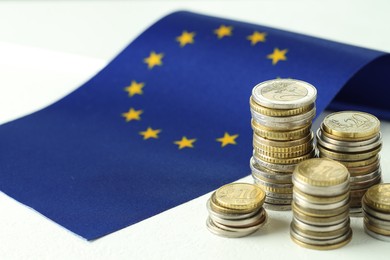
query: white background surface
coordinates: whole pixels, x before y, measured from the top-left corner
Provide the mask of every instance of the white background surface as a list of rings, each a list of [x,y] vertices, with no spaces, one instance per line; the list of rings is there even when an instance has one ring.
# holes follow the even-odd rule
[[[327,1],[322,3],[313,1],[162,1],[11,1],[0,2],[0,124],[45,107],[70,92],[92,76],[143,30],[157,20],[172,11],[185,9],[299,32],[361,46],[390,52],[390,1]],[[334,257],[345,259],[388,259],[390,252],[390,244],[373,239],[363,233],[361,219],[351,219],[354,236],[352,242],[341,249],[326,252],[310,250],[299,247],[290,240],[288,228],[292,212],[269,212],[270,222],[259,232],[249,237],[238,239],[226,239],[212,235],[205,227],[207,212],[205,205],[208,194],[139,223],[92,242],[86,241],[5,195],[0,192],[0,259],[240,259],[244,258],[261,259],[279,259],[288,257],[294,259],[328,259]],[[390,122],[382,122],[383,146],[381,163],[385,182],[390,182]],[[246,177],[243,181],[252,182],[251,177]]]

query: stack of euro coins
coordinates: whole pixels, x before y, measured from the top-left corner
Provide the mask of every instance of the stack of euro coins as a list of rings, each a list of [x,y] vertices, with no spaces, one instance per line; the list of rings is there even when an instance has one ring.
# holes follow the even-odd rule
[[[364,228],[366,233],[375,238],[381,240],[385,241],[390,242],[390,182],[385,184],[378,184],[369,188],[362,199],[362,203],[364,215]]]
[[[213,193],[207,203],[207,208],[209,212],[209,216],[206,222],[207,227],[209,231],[217,235],[232,238],[236,238],[246,236],[255,232],[262,226],[263,226],[267,219],[267,215],[265,210],[262,206],[265,198],[265,193],[257,185],[246,183],[233,183],[222,186]]]
[[[250,165],[254,182],[262,188],[266,193],[266,197],[264,207],[273,210],[290,210],[291,206],[293,185],[291,179],[293,171],[297,163],[315,156],[315,149],[313,145],[313,133],[311,130],[312,121],[315,116],[316,112],[315,102],[317,93],[316,88],[310,84],[299,80],[289,79],[277,79],[260,83],[253,88],[250,100],[250,107],[252,116],[253,142],[253,156],[250,161]]]
[[[349,208],[349,204],[350,200],[349,195],[350,186],[348,169],[343,165],[333,160],[322,158],[313,158],[299,163],[294,170],[292,180],[294,184],[292,208],[293,210],[293,217],[290,228],[290,235],[292,240],[299,245],[308,248],[322,250],[327,250],[341,247],[348,243],[352,237],[352,231],[350,227]]]
[[[350,212],[351,216],[362,216],[361,199],[365,192],[372,186],[381,182],[381,172],[379,154],[382,144],[380,129],[380,121],[374,116],[367,113],[355,111],[342,111],[330,114],[324,118],[320,128],[317,132],[317,146],[319,153],[319,157],[328,158],[338,161],[346,166],[350,172],[351,196]]]

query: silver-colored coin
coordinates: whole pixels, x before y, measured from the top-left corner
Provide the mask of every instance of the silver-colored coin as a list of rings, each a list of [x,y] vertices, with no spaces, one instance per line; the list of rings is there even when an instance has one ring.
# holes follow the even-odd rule
[[[266,194],[266,199],[267,197],[269,198],[282,199],[286,199],[291,201],[293,197],[293,194],[291,193],[278,193],[266,191],[265,190]]]
[[[252,158],[256,163],[265,168],[275,171],[281,172],[292,173],[295,168],[297,164],[280,164],[270,163],[253,156]],[[255,153],[255,152],[256,151],[252,152]]]
[[[211,213],[210,212],[209,216],[213,221],[221,224],[227,226],[238,227],[242,227],[249,226],[255,223],[256,223],[263,218],[266,213],[264,209],[262,207],[256,214],[247,218],[239,219],[226,219],[222,217],[217,216]]]
[[[308,216],[319,217],[330,217],[339,215],[345,212],[348,212],[349,214],[349,203],[346,204],[340,207],[333,209],[325,210],[311,209],[313,208],[304,207],[298,204],[294,201],[292,202],[293,208],[299,210],[299,211]]]
[[[259,219],[255,222],[245,226],[235,226],[225,225],[213,219],[211,219],[214,225],[217,227],[228,231],[237,232],[251,233],[254,232],[264,225],[267,219],[267,215],[265,212],[261,217],[260,219]]]
[[[209,231],[214,234],[220,236],[231,238],[235,238],[244,237],[249,235],[257,231],[258,229],[251,230],[250,232],[243,232],[231,231],[227,230],[217,227],[211,219],[212,218],[207,218],[206,223],[206,225]]]
[[[364,225],[364,229],[367,234],[376,239],[387,242],[390,242],[390,236],[385,236],[374,232],[370,230],[365,226]]]
[[[257,210],[247,213],[239,214],[233,214],[223,213],[217,212],[213,210],[210,203],[210,199],[209,199],[206,204],[209,214],[217,217],[229,220],[237,220],[249,218],[258,213],[261,209],[261,208]]]
[[[382,148],[382,144],[375,148],[375,149],[357,153],[347,153],[336,151],[330,150],[322,146],[321,144],[317,143],[317,148],[319,152],[319,157],[323,158],[323,157],[335,160],[343,161],[348,162],[352,162],[364,160],[368,159],[378,154]]]
[[[382,144],[381,136],[380,134],[377,136],[371,139],[363,141],[341,141],[333,139],[330,138],[324,135],[322,135],[322,133],[321,129],[318,129],[316,133],[317,141],[320,145],[326,148],[334,151],[343,152],[362,152],[374,149]]]
[[[293,193],[293,199],[297,205],[298,205],[302,207],[311,209],[316,210],[330,210],[337,209],[344,206],[350,202],[350,198],[348,197],[338,202],[335,202],[327,204],[320,204],[311,202],[308,200],[304,198],[297,193]]]
[[[268,210],[279,211],[287,211],[291,210],[291,205],[281,204],[274,204],[266,203],[266,201],[263,205],[264,208]]]
[[[293,185],[292,183],[275,183],[267,182],[261,179],[256,178],[256,182],[261,185],[272,188],[281,189],[292,189]]]
[[[367,214],[363,218],[371,224],[378,227],[378,228],[386,230],[390,230],[390,221],[382,220],[374,217]]]
[[[280,123],[282,122],[277,122],[267,121],[257,117],[255,113],[251,113],[253,120],[254,120],[259,124],[269,128],[273,128],[276,130],[291,130],[301,128],[306,125],[310,123],[311,123],[315,116],[316,115],[314,115],[310,117],[299,120],[298,121],[286,122]]]
[[[323,226],[311,225],[301,221],[298,219],[294,217],[293,218],[292,222],[294,222],[296,226],[300,228],[301,229],[316,232],[330,232],[341,229],[342,228],[350,225],[350,221],[349,217],[345,218],[342,222],[332,225]]]
[[[351,182],[350,185],[351,190],[357,189],[358,190],[363,189],[367,189],[374,185],[382,182],[382,180],[381,175],[378,175],[374,178],[369,180],[357,182]]]
[[[275,182],[287,183],[291,183],[292,174],[291,173],[277,172],[270,170],[265,169],[267,168],[262,167],[255,162],[253,158],[251,158],[250,162],[250,166],[252,173],[253,177],[258,177],[260,176],[266,179],[273,180],[275,180]]]
[[[364,200],[361,201],[363,201],[362,206],[362,208],[364,212],[364,214],[367,214],[376,218],[381,219],[386,221],[390,221],[390,215],[389,213],[385,213],[377,211],[371,208],[365,204]]]
[[[378,169],[374,171],[363,175],[353,176],[350,177],[350,182],[351,184],[356,182],[357,183],[372,180],[376,178],[381,176],[381,168],[378,168]]]
[[[282,199],[270,197],[266,197],[265,199],[265,203],[272,204],[287,205],[291,205],[292,199]]]
[[[319,232],[315,231],[303,230],[298,227],[295,223],[296,222],[292,221],[290,226],[297,234],[309,239],[322,240],[330,240],[335,239],[341,236],[347,232],[350,228],[349,224],[342,227],[338,229],[331,231],[324,232],[324,231]]]
[[[296,179],[293,174],[292,181],[294,185],[294,186],[303,192],[309,194],[309,195],[320,196],[328,197],[335,196],[343,194],[350,191],[350,186],[349,181],[339,184],[338,185],[321,187],[317,186],[313,186],[306,183],[303,183],[297,179]]]
[[[334,216],[326,217],[315,217],[307,215],[295,207],[293,202],[292,205],[293,216],[300,221],[310,225],[321,226],[327,226],[334,225],[338,224],[342,222],[347,218],[349,218],[349,213],[347,210],[338,215]]]
[[[348,239],[352,236],[352,231],[350,227],[347,232],[336,238],[330,239],[312,239],[298,234],[292,226],[290,229],[290,234],[296,239],[304,243],[310,244],[313,245],[322,246],[336,244],[340,243]]]
[[[256,110],[251,109],[252,116],[259,122],[266,122],[281,123],[281,124],[293,122],[300,121],[307,119],[308,119],[312,120],[315,116],[316,114],[316,110],[315,105],[312,109],[307,112],[300,114],[292,116],[280,117],[268,116],[255,111]]]
[[[362,217],[364,216],[363,211],[361,207],[350,207],[349,212],[350,217]]]
[[[292,79],[274,79],[276,80],[271,80],[260,83],[255,86],[252,91],[252,97],[256,103],[262,106],[270,108],[279,109],[291,109],[306,106],[312,103],[316,100],[317,92],[316,88],[310,84],[306,82],[298,80]]]

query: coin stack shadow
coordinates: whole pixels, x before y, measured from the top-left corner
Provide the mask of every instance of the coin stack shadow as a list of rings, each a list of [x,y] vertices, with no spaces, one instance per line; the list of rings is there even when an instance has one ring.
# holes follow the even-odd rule
[[[381,170],[379,156],[382,144],[380,129],[380,121],[374,116],[370,114],[356,111],[343,111],[330,114],[325,117],[316,135],[319,157],[328,158],[338,161],[346,166],[350,173],[351,195],[350,216],[362,216],[362,206],[361,201],[364,194],[368,188],[381,182]]]
[[[293,217],[290,228],[290,235],[292,240],[299,245],[311,249],[326,250],[338,248],[348,243],[352,237],[352,231],[350,227],[349,208],[349,174],[347,168],[338,162],[329,159],[315,158],[304,161],[298,164],[294,171],[292,179],[294,186],[292,207],[293,213]]]
[[[313,145],[313,133],[311,130],[312,121],[316,114],[315,101],[317,92],[314,86],[302,81],[290,79],[277,79],[260,83],[253,88],[250,100],[250,107],[252,118],[251,124],[253,131],[253,156],[250,160],[250,165],[254,182],[262,188],[266,193],[266,197],[264,207],[271,210],[290,210],[291,206],[293,185],[291,181],[292,173],[297,163],[304,160],[315,156],[315,149]]]
[[[364,215],[364,228],[366,233],[375,238],[384,241],[390,242],[390,183],[380,184],[370,187],[367,191],[363,197],[362,204]]]
[[[260,188],[253,184],[239,183],[234,183],[222,186],[217,191],[213,192],[210,198],[207,202],[207,207],[209,214],[206,223],[208,230],[214,234],[225,237],[236,238],[247,236],[255,232],[267,222],[267,215],[266,210],[262,207],[264,202],[265,194]],[[242,195],[256,195],[249,199],[245,199]],[[229,203],[226,202],[226,198],[228,198]]]

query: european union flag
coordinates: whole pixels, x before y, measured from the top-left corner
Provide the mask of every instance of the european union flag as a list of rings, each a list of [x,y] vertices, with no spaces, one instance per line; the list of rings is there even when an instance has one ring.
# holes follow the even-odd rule
[[[165,17],[151,27],[132,43],[103,70],[73,93],[41,111],[0,126],[0,187],[6,194],[35,209],[54,221],[89,240],[97,238],[142,220],[208,192],[226,183],[234,181],[249,174],[249,161],[252,151],[249,102],[252,87],[262,81],[279,77],[289,77],[304,80],[316,86],[318,91],[317,108],[318,114],[328,105],[340,89],[345,85],[334,105],[348,109],[364,107],[364,110],[390,119],[388,101],[370,87],[389,86],[388,72],[390,64],[388,54],[314,38],[261,26],[184,12],[178,12]]]

